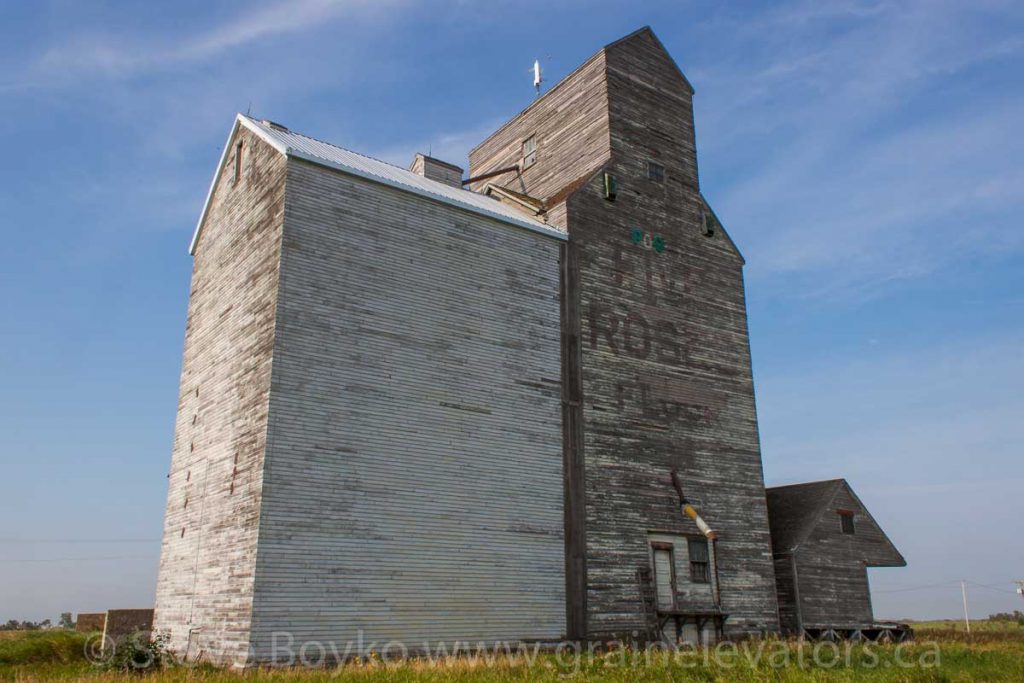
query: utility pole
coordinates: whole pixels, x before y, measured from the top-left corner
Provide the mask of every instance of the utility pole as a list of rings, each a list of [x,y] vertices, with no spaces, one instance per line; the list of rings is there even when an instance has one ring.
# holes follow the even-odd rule
[[[1023,598],[1024,598],[1024,580],[1020,580],[1016,582],[1018,586],[1017,591],[1018,594]]]
[[[964,618],[966,627],[966,631],[969,635],[971,632],[970,621],[968,611],[968,602],[967,598],[966,581],[962,579],[961,584],[963,601],[964,613]]]

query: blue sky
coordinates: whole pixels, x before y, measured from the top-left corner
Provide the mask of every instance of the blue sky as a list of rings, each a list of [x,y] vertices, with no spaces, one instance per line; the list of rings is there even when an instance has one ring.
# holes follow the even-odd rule
[[[766,477],[771,484],[846,476],[904,553],[911,566],[871,572],[879,617],[941,617],[959,614],[959,578],[970,579],[973,615],[1024,607],[1010,580],[1024,578],[1024,544],[1020,539],[1024,484],[1024,231],[1019,221],[1024,203],[1024,5],[1011,1],[663,2],[413,2],[405,0],[129,3],[60,1],[0,4],[0,130],[8,160],[0,168],[0,217],[7,257],[0,276],[3,311],[0,344],[0,618],[54,618],[61,612],[148,605],[152,602],[172,437],[191,261],[186,248],[234,112],[248,110],[320,138],[403,165],[419,150],[465,165],[466,150],[533,98],[529,68],[539,56],[552,83],[604,44],[649,23],[694,84],[701,186],[747,259],[748,302]]]

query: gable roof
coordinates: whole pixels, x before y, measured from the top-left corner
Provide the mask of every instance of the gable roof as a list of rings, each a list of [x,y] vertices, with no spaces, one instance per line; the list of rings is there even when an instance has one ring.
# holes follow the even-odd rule
[[[716,224],[718,229],[728,244],[735,253],[743,265],[747,264],[745,258],[717,215],[704,195],[700,193],[701,200],[706,211],[710,213]]]
[[[624,44],[643,37],[649,37],[654,43],[666,56],[691,94],[695,93],[693,87],[672,56],[657,37],[649,26],[645,26],[602,47],[561,79],[513,116],[506,121],[470,150],[470,155],[520,118],[525,113],[539,105],[554,92],[572,80],[574,76],[588,67],[595,60],[603,56],[607,56],[608,52]]]
[[[868,519],[873,529],[870,544],[861,548],[864,554],[862,559],[867,566],[906,566],[906,560],[888,537],[844,478],[775,487],[766,489],[772,547],[775,555],[791,553],[799,548],[808,538],[822,519],[826,510],[836,504],[837,496],[855,504],[854,512]]]
[[[636,40],[642,37],[650,39],[653,43],[668,59],[677,74],[691,95],[695,93],[695,89],[683,72],[671,54],[653,31],[650,26],[644,26],[623,37],[604,46],[601,51],[607,52],[616,48],[623,44]]]
[[[539,220],[533,219],[493,198],[431,180],[410,171],[292,131],[267,121],[260,121],[242,114],[237,114],[205,201],[188,252],[194,255],[205,219],[209,210],[214,190],[226,162],[231,142],[241,125],[285,156],[299,159],[451,205],[513,225],[563,240],[568,238],[564,232]]]
[[[779,554],[793,551],[806,539],[841,486],[846,482],[842,479],[836,479],[767,488],[766,493],[773,553]]]

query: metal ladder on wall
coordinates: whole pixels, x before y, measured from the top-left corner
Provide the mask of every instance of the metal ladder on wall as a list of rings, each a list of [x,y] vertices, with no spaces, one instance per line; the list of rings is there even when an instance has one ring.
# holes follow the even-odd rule
[[[636,578],[641,604],[644,621],[644,632],[647,642],[661,641],[661,635],[658,623],[657,605],[652,573],[650,567],[641,567],[636,570]]]

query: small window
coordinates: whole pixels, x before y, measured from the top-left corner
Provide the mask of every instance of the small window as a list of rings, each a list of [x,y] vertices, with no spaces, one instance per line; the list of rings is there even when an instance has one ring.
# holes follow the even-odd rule
[[[701,212],[701,226],[703,235],[710,237],[714,235],[715,231],[715,219],[711,212],[705,208],[702,207]]]
[[[536,161],[537,156],[536,147],[536,139],[534,135],[524,140],[522,149],[523,153],[523,168],[526,169],[533,165]]]
[[[665,167],[652,161],[648,161],[648,179],[657,182],[663,182],[665,178]]]
[[[855,528],[854,513],[847,511],[840,511],[839,515],[841,522],[841,532],[846,535],[851,535],[855,534]]]
[[[690,566],[690,578],[693,583],[710,583],[710,567],[708,545],[706,539],[690,539],[688,543]]]
[[[240,141],[236,144],[235,151],[233,169],[233,176],[232,183],[237,184],[241,177],[243,143]]]

